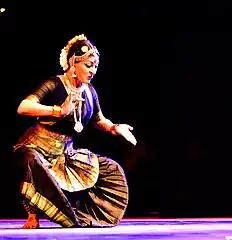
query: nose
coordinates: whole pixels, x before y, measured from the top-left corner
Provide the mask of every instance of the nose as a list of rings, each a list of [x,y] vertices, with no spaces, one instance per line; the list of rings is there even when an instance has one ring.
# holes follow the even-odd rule
[[[93,66],[90,70],[90,72],[93,76],[96,72],[98,70],[94,67]]]

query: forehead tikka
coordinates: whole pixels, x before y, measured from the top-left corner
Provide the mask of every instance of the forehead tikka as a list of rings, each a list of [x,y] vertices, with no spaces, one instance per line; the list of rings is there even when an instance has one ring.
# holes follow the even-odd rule
[[[75,56],[75,53],[73,56],[75,60],[79,61],[83,59],[83,58],[87,58],[88,57],[92,54],[97,54],[97,56],[99,56],[98,51],[97,52],[96,48],[91,48],[91,49],[87,51],[87,52],[80,56]]]

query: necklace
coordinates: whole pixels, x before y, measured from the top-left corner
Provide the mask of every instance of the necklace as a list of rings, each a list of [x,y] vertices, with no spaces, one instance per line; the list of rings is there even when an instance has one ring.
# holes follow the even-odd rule
[[[68,94],[74,94],[76,103],[74,106],[73,112],[74,116],[74,120],[75,124],[74,126],[74,130],[79,133],[83,130],[83,126],[81,120],[81,118],[82,102],[86,100],[82,98],[82,94],[86,87],[85,84],[82,84],[80,87],[76,88],[71,84],[69,79],[65,74],[63,78],[62,76],[61,79]],[[77,110],[78,112],[79,118],[77,118]]]

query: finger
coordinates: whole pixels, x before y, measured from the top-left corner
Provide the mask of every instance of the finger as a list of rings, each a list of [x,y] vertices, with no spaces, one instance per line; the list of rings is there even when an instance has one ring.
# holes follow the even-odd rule
[[[76,94],[72,92],[71,92],[70,96],[71,94],[71,99],[74,100],[76,99]]]
[[[137,141],[133,135],[132,136],[131,140],[133,141],[131,141],[133,145],[136,145],[137,143]]]
[[[67,98],[68,101],[71,101],[72,99],[72,94],[70,93]]]
[[[133,127],[127,124],[127,126],[129,130],[133,130]]]
[[[137,143],[137,142],[138,141],[134,140],[130,142],[135,146]]]
[[[70,102],[75,103],[77,101],[77,97],[75,93],[70,93]]]
[[[135,146],[137,143],[136,139],[133,137],[129,139],[129,143],[130,142]]]
[[[137,142],[135,138],[132,134],[126,134],[125,136],[126,140],[130,142],[134,145],[136,145]]]

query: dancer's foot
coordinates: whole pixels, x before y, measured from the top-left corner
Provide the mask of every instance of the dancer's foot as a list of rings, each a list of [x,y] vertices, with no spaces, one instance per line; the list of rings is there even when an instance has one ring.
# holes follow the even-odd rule
[[[39,223],[38,218],[36,214],[30,214],[29,213],[28,218],[26,222],[23,227],[23,229],[35,229],[39,228]]]

